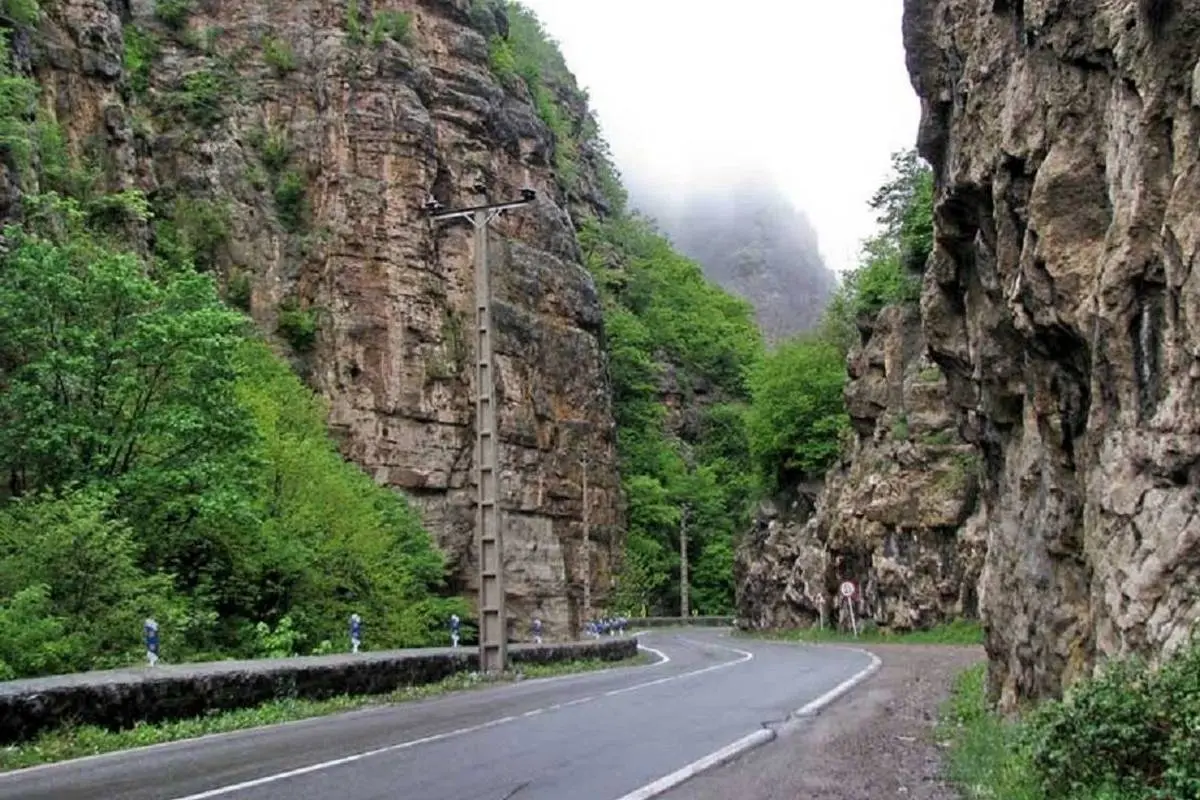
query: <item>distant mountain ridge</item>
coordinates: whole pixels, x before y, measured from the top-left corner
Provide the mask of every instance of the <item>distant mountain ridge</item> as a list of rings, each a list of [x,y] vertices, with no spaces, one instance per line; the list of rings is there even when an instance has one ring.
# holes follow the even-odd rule
[[[655,220],[679,251],[700,263],[707,277],[753,303],[764,337],[771,343],[815,327],[837,284],[836,274],[823,263],[816,234],[805,214],[794,206],[777,187],[762,181],[747,182],[739,186],[702,190],[685,194],[681,199],[669,198],[632,180],[631,203]]]

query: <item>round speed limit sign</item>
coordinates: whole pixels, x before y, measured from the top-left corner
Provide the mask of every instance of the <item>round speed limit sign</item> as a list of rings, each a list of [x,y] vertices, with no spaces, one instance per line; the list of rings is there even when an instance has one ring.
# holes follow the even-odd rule
[[[849,581],[844,581],[840,587],[840,594],[845,598],[850,598],[854,596],[856,592],[855,584]]]

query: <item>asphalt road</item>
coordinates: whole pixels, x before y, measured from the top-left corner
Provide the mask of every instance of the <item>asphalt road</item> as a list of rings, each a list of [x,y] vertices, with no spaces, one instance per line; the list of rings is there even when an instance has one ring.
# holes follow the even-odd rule
[[[869,656],[851,651],[732,640],[720,631],[686,630],[643,634],[640,641],[669,659],[654,665],[524,682],[419,701],[0,774],[0,800],[328,800],[615,800],[755,731],[782,723],[789,714],[870,665]]]

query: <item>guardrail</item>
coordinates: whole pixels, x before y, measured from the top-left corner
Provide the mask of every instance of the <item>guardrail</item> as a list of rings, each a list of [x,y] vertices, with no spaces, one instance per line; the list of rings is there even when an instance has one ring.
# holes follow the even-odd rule
[[[150,722],[193,717],[212,711],[250,707],[275,699],[298,697],[320,699],[346,694],[383,694],[405,686],[437,682],[455,673],[478,669],[477,648],[433,649],[243,661],[230,661],[132,668],[0,682],[0,743],[8,744],[32,738],[41,732],[68,724],[90,724],[112,729],[128,728],[141,721]],[[509,645],[509,657],[512,664],[561,662],[583,659],[619,660],[637,655],[635,636],[594,641],[536,645]]]

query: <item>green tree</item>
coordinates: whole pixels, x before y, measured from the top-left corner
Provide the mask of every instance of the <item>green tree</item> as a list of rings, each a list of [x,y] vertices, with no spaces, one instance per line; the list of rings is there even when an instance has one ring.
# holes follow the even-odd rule
[[[772,488],[781,489],[792,483],[820,477],[837,456],[841,433],[849,424],[844,409],[843,393],[846,377],[843,354],[834,344],[814,338],[794,340],[783,344],[761,363],[752,380],[754,398],[747,421],[751,451],[764,478]]]
[[[878,213],[878,221],[882,228],[881,237],[893,243],[900,253],[903,267],[909,270],[920,271],[932,250],[933,238],[933,175],[931,169],[922,161],[914,148],[894,153],[892,157],[892,174],[886,183],[875,192],[869,206]]]

